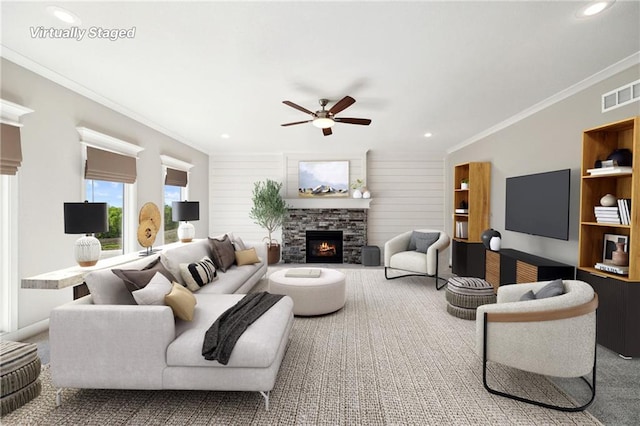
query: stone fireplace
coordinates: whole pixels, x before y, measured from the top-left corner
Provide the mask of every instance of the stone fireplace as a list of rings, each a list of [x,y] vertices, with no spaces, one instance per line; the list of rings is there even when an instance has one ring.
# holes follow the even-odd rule
[[[313,263],[317,262],[324,263],[361,263],[361,248],[367,244],[367,209],[357,209],[335,208],[328,209],[318,208],[289,208],[284,221],[282,235],[283,240],[282,257],[284,263]],[[342,258],[338,257],[331,260],[315,260],[309,262],[307,258],[307,231],[337,231],[342,233]],[[321,246],[321,250],[327,250],[331,253],[331,248]],[[326,241],[328,244],[336,239],[335,235],[330,241]]]

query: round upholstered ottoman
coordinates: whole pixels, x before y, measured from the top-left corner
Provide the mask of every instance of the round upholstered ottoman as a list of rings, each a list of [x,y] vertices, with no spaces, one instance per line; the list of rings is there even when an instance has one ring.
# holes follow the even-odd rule
[[[475,320],[477,307],[486,304],[496,303],[496,297],[493,286],[485,280],[479,278],[463,277],[452,277],[448,280],[445,295],[448,303],[447,308],[448,313],[459,318],[471,320]]]
[[[37,354],[37,345],[32,344],[8,341],[0,342],[0,374],[0,413],[6,414],[20,407],[33,399],[39,395],[41,391],[41,384],[39,378],[41,366],[41,362]]]
[[[321,315],[333,312],[342,308],[346,301],[346,292],[345,275],[340,271],[324,268],[294,268],[274,272],[269,277],[269,291],[274,294],[282,294],[290,296],[294,303],[293,311],[294,315],[305,316]]]

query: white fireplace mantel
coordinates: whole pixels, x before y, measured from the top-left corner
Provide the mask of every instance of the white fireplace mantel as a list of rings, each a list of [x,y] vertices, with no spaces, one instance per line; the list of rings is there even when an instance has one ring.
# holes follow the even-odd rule
[[[352,198],[329,197],[325,198],[304,198],[286,198],[284,200],[289,208],[300,209],[370,209],[371,198],[367,199],[361,198],[360,199]]]

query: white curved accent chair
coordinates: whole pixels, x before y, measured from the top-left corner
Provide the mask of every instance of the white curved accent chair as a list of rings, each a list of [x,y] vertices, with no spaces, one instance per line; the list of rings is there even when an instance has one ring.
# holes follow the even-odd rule
[[[476,353],[483,357],[483,381],[485,389],[491,393],[520,401],[562,411],[582,411],[592,403],[595,397],[596,373],[596,311],[598,304],[597,295],[589,284],[575,280],[564,280],[565,293],[558,296],[542,299],[519,301],[520,297],[531,289],[535,293],[549,282],[541,282],[500,286],[497,293],[497,303],[478,307],[476,319]],[[582,406],[562,407],[528,399],[493,389],[487,384],[487,360],[522,370],[543,375],[559,377],[580,377],[591,389],[591,399]],[[591,384],[584,376],[592,372]]]
[[[429,233],[438,233],[439,237],[424,253],[414,250],[409,250],[409,245],[413,231],[407,231],[387,241],[384,246],[384,257],[385,279],[394,279],[409,276],[427,276],[435,278],[437,291],[446,286],[446,279],[438,277],[438,257],[440,252],[448,247],[450,242],[449,236],[445,233],[439,230],[427,229],[419,229],[414,232]],[[410,274],[388,276],[388,269],[393,269],[411,272]],[[445,281],[443,285],[438,287],[438,279]]]

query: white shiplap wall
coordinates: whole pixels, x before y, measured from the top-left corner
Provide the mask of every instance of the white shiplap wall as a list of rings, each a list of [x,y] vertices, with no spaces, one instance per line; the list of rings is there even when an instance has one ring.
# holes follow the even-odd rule
[[[210,206],[209,235],[213,236],[232,231],[247,240],[261,240],[267,233],[248,217],[251,206],[251,198],[254,182],[268,178],[284,183],[285,198],[297,198],[297,188],[298,160],[350,160],[350,182],[358,178],[364,178],[373,196],[368,219],[368,244],[383,247],[385,241],[404,231],[421,228],[444,229],[444,154],[425,152],[369,151],[365,152],[328,154],[324,153],[224,154],[210,156]],[[280,229],[273,237],[281,241]]]
[[[368,186],[372,194],[373,201],[369,212],[368,235],[369,244],[383,247],[385,241],[400,233],[413,229],[426,228],[444,230],[444,154],[424,152],[396,152],[372,150],[368,156]]]
[[[248,241],[258,241],[267,236],[267,231],[255,224],[248,215],[252,205],[251,199],[254,186],[254,182],[269,179],[282,182],[283,166],[283,154],[237,154],[211,154],[209,168],[210,174],[209,189],[210,193],[209,224],[209,236],[215,236],[229,232],[233,232]],[[273,237],[281,241],[279,229]]]

